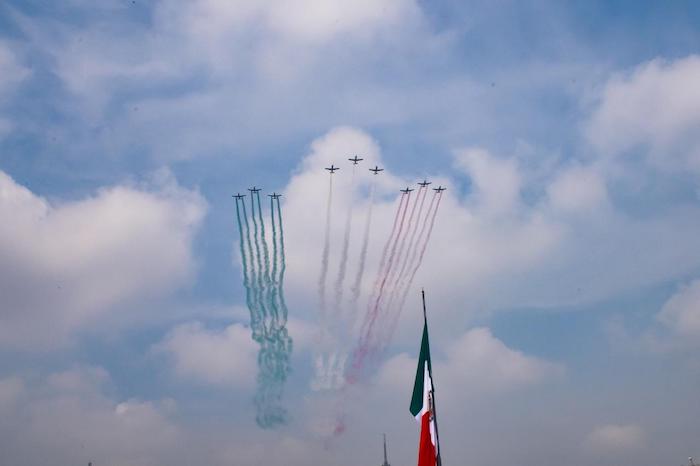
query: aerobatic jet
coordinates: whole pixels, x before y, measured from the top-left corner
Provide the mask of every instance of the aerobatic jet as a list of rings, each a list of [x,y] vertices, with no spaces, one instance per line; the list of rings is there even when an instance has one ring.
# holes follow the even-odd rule
[[[418,185],[422,186],[420,187],[425,187],[431,184],[431,182],[426,181],[428,180],[425,180],[425,178],[423,182],[419,182]]]
[[[234,197],[238,200],[243,198],[247,195],[238,193],[235,195],[232,196]]]
[[[353,162],[354,165],[357,165],[359,161],[361,161],[364,159],[358,157],[356,154],[353,158],[352,158],[347,159],[352,162]]]
[[[275,192],[271,193],[273,194],[269,194],[267,195],[273,199],[277,199],[282,196],[282,194],[278,194]]]
[[[447,189],[441,186],[437,187],[439,188],[433,188],[433,190],[439,193]]]
[[[258,188],[255,186],[251,187],[253,188],[248,188],[249,191],[251,191],[251,193],[256,193],[262,190],[260,189],[262,188]]]
[[[414,190],[408,187],[407,187],[404,189],[400,190],[402,193],[407,194],[413,191]]]
[[[384,170],[383,168],[379,168],[378,166],[373,167],[375,168],[370,168],[369,171],[371,171],[375,174],[373,175],[377,175],[379,172]]]
[[[327,170],[332,174],[337,170],[339,170],[339,167],[334,167],[334,165],[331,165],[331,167],[324,168]]]

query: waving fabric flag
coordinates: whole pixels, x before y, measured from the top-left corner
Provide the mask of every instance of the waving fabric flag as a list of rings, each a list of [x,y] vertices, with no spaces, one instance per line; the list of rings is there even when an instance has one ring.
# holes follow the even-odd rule
[[[419,359],[410,407],[410,411],[419,423],[421,427],[418,456],[418,466],[441,466],[434,395],[434,389],[430,356],[427,322],[425,311],[425,297],[423,293],[424,323]]]

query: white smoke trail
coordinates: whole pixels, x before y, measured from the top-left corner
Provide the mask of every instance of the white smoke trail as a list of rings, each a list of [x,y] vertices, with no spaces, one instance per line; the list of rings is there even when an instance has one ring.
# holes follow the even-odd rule
[[[342,311],[343,285],[346,275],[347,263],[353,214],[354,206],[355,165],[353,165],[350,187],[350,201],[348,207],[344,230],[343,242],[337,277],[334,286],[334,311],[337,317],[342,316]]]

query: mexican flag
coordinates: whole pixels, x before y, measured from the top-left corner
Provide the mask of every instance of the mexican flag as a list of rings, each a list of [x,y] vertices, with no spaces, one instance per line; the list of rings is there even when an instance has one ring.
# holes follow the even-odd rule
[[[424,319],[424,326],[416,375],[410,407],[410,411],[421,425],[418,456],[418,466],[441,466],[436,419],[435,415],[434,394],[427,324],[428,320]]]

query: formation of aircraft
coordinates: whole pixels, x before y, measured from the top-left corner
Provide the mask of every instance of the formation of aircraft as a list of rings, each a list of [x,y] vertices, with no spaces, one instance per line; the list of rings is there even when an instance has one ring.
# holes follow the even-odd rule
[[[341,168],[332,165],[324,168],[327,170],[332,174]],[[425,179],[423,181],[417,183],[420,187],[424,188],[433,183]],[[375,175],[384,170],[375,165],[375,167],[368,169]],[[363,160],[356,155],[355,155],[354,157],[347,159],[355,164]],[[275,192],[267,195],[273,199],[279,199],[282,195]],[[258,192],[262,189],[255,186],[247,189],[253,194]],[[415,190],[407,186],[406,188],[400,190],[403,194],[407,194]],[[440,186],[432,189],[438,193],[440,193],[446,190],[447,188]],[[238,193],[232,196],[238,200],[239,200],[245,197],[247,195]]]
[[[353,162],[354,165],[357,165],[359,161],[361,161],[364,159],[358,157],[356,154],[353,158],[349,158],[348,160]]]

